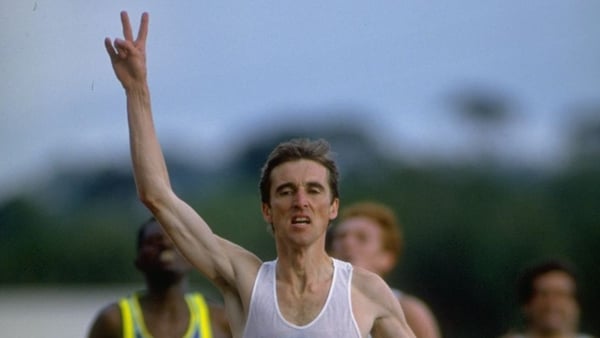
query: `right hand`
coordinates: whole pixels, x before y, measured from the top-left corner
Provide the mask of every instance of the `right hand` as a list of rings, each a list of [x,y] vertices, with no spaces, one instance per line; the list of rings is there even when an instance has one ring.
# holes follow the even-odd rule
[[[146,68],[146,41],[148,30],[149,17],[148,13],[143,12],[137,38],[134,41],[129,18],[127,12],[121,11],[121,17],[124,39],[115,38],[114,43],[108,37],[104,40],[106,49],[110,57],[113,68],[118,79],[126,90],[135,88],[137,86],[146,84],[147,69]]]

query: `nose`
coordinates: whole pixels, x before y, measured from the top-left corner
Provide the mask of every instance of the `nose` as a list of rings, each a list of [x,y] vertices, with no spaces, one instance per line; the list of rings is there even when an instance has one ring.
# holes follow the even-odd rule
[[[302,189],[298,189],[294,197],[294,205],[300,208],[304,208],[304,207],[308,206],[308,200],[306,192]]]

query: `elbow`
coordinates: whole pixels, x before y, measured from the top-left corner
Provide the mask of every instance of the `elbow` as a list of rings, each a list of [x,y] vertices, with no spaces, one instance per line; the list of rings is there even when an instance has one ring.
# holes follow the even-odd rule
[[[138,191],[138,198],[146,207],[152,211],[158,209],[158,205],[160,204],[155,196],[147,193],[145,192]]]
[[[169,194],[159,189],[142,189],[138,188],[137,195],[138,193],[138,199],[154,214],[161,209],[161,207],[166,204],[165,200],[167,195]]]

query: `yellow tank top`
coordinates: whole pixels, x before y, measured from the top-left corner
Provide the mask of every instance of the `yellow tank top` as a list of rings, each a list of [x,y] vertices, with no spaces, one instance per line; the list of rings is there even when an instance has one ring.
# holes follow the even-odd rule
[[[190,293],[185,296],[190,312],[190,317],[188,329],[182,338],[212,338],[211,326],[208,306],[203,296],[199,293]],[[123,338],[152,338],[146,327],[138,298],[139,294],[135,293],[132,296],[124,298],[119,301],[123,326]]]

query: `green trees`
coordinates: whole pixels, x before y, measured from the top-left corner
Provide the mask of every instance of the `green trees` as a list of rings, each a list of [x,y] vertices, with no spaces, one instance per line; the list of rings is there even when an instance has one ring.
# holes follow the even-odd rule
[[[600,167],[586,157],[586,166],[575,165],[553,175],[515,169],[492,170],[465,165],[432,163],[418,167],[396,162],[383,156],[364,137],[351,130],[333,137],[333,149],[341,149],[359,138],[364,148],[359,153],[368,152],[368,163],[362,158],[342,158],[341,204],[364,199],[375,199],[392,205],[398,213],[405,232],[406,246],[400,266],[389,278],[390,284],[417,295],[432,305],[446,337],[472,337],[497,336],[511,325],[518,324],[519,310],[514,299],[514,281],[521,267],[532,260],[547,256],[562,256],[571,260],[580,268],[584,327],[593,333],[600,331],[591,311],[600,303],[600,292],[594,287],[600,280],[595,248],[600,241]],[[0,278],[0,284],[35,283],[59,283],[64,284],[130,282],[141,278],[133,267],[135,233],[138,225],[149,215],[137,200],[132,178],[128,170],[107,168],[89,173],[63,173],[33,195],[14,196],[0,203]],[[273,141],[251,146],[240,161],[215,173],[174,161],[170,167],[175,189],[214,226],[215,232],[244,246],[266,259],[274,257],[273,241],[260,214],[257,181],[263,158],[256,159],[257,149],[269,149]],[[355,156],[351,150],[342,156]]]

